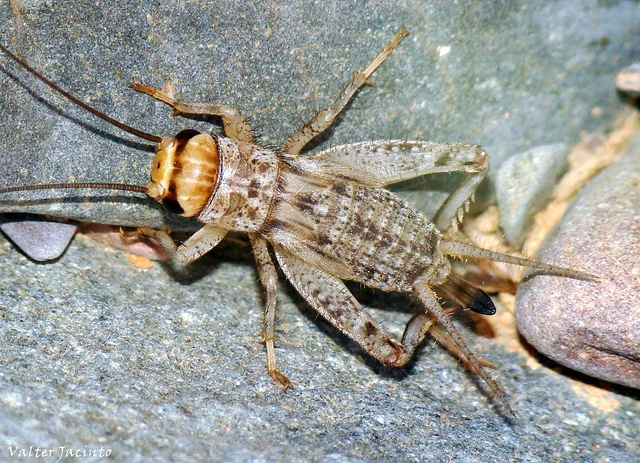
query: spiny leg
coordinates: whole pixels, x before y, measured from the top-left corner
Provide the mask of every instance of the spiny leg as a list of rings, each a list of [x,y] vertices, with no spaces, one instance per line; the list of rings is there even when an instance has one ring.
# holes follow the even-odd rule
[[[421,313],[413,317],[407,325],[401,344],[392,339],[385,333],[362,307],[349,291],[341,280],[309,264],[279,248],[275,247],[276,256],[283,271],[293,286],[316,311],[344,334],[356,342],[370,355],[386,365],[400,367],[406,364],[412,357],[417,347],[432,328],[435,320],[444,327],[446,334],[443,338],[445,347],[449,347],[447,343],[451,341],[457,346],[450,351],[470,365],[471,370],[478,373],[509,412],[513,414],[501,388],[484,370],[483,363],[476,358],[463,341],[460,334],[444,313],[435,296],[424,283],[418,282],[415,287],[415,291],[430,313]]]
[[[349,291],[341,280],[313,266],[278,247],[274,246],[278,263],[290,282],[309,304],[322,316],[344,334],[356,342],[371,356],[386,364],[396,364],[399,358],[405,356],[405,349],[380,329],[377,324],[363,308]],[[408,356],[403,363],[409,361]]]
[[[458,223],[462,221],[463,215],[468,209],[469,205],[473,199],[474,193],[487,174],[489,167],[489,156],[479,147],[481,151],[480,154],[474,162],[467,165],[465,171],[469,172],[469,174],[446,199],[434,216],[433,222],[439,230],[445,231],[452,226],[456,228]]]
[[[370,355],[386,365],[401,367],[409,361],[418,345],[423,341],[427,333],[434,328],[435,317],[428,313],[421,313],[413,317],[407,325],[401,344],[392,339],[380,328],[349,291],[341,280],[323,271],[276,247],[276,255],[282,269],[291,283],[310,305],[328,321],[344,334],[356,342]],[[459,349],[451,348],[452,353],[466,362],[465,356],[459,353]],[[448,348],[451,344],[445,336],[441,336],[444,345]]]
[[[439,230],[444,231],[461,221],[463,213],[468,206],[476,189],[486,175],[489,165],[488,155],[479,145],[457,143],[453,144],[415,141],[384,140],[343,145],[331,148],[318,154],[318,158],[332,161],[342,166],[347,166],[353,169],[351,175],[355,178],[366,177],[370,183],[374,178],[381,187],[431,174],[447,172],[465,172],[467,176],[448,197],[438,210],[433,221]]]
[[[462,362],[475,374],[480,374],[474,365],[469,362],[465,354],[451,336],[436,325],[436,320],[431,314],[425,313],[414,315],[408,323],[405,329],[402,340],[402,346],[406,349],[406,354],[402,359],[405,363],[412,357],[415,350],[422,342],[428,333],[442,346],[446,348],[449,352]],[[481,359],[477,359],[480,364],[487,367],[494,368],[494,365]],[[396,363],[395,366],[401,366]]]
[[[304,146],[311,140],[326,130],[331,124],[352,98],[357,91],[364,85],[375,70],[385,61],[392,51],[398,44],[408,33],[403,27],[395,37],[372,62],[364,71],[356,73],[340,95],[330,107],[323,110],[318,113],[311,119],[295,134],[290,139],[283,148],[284,152],[295,155],[299,153]]]
[[[132,79],[131,88],[135,90],[149,95],[173,107],[174,111],[174,115],[183,114],[211,115],[220,117],[222,122],[225,135],[236,140],[247,142],[253,142],[253,136],[247,120],[240,112],[237,108],[227,105],[210,103],[190,102],[185,102],[175,99],[164,92],[155,88],[141,84]]]
[[[503,390],[492,377],[488,374],[479,361],[467,346],[459,332],[448,318],[441,307],[435,295],[429,288],[425,282],[418,280],[413,287],[416,294],[427,309],[444,329],[448,335],[455,343],[470,365],[475,369],[487,385],[491,391],[493,396],[497,398],[511,415],[515,415],[506,398]],[[407,330],[410,330],[408,325]]]
[[[351,176],[357,179],[364,177],[370,183],[376,183],[382,187],[431,174],[449,172],[462,172],[468,175],[445,200],[435,215],[433,221],[437,228],[443,232],[461,222],[463,214],[467,209],[477,188],[486,176],[489,168],[489,157],[482,147],[478,145],[458,143],[444,143],[398,140],[383,140],[379,141],[361,142],[333,147],[318,154],[317,158],[331,161],[339,165],[352,168]]]
[[[471,144],[397,140],[378,140],[341,145],[330,148],[317,154],[317,158],[331,161],[341,165],[351,167],[355,172],[366,174],[367,178],[375,177],[382,187],[424,176],[432,174],[448,172],[465,172],[471,174],[487,170],[487,154],[480,146]]]
[[[258,236],[251,234],[249,236],[260,279],[266,292],[266,299],[262,336],[262,341],[265,344],[267,352],[267,363],[269,375],[278,383],[283,386],[285,390],[289,388],[293,388],[293,385],[287,377],[279,372],[277,368],[275,356],[275,325],[277,294],[277,272],[275,267],[269,254],[267,243],[264,239],[256,237]]]
[[[474,374],[478,375],[479,373],[471,363],[470,364],[464,354],[451,336],[435,324],[435,320],[433,320],[434,325],[428,329],[429,334],[442,346],[444,347],[459,360],[464,363],[467,368]],[[483,359],[477,359],[482,366],[490,368],[496,368],[494,364]]]
[[[178,247],[167,231],[163,230],[155,230],[148,227],[143,227],[138,230],[140,234],[155,238],[165,250],[170,257],[184,264],[187,264],[199,258],[217,245],[226,235],[227,231],[209,224],[206,224]]]

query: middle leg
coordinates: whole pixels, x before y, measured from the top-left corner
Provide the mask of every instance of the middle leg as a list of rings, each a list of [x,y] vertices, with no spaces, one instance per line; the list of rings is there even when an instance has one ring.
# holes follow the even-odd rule
[[[330,107],[323,110],[318,113],[311,119],[295,134],[290,139],[283,148],[284,152],[295,155],[298,154],[305,145],[314,138],[322,133],[329,127],[355,94],[367,81],[367,80],[380,65],[385,61],[392,51],[408,33],[403,27],[394,38],[371,63],[364,71],[356,73],[337,99]]]
[[[156,230],[149,227],[143,227],[138,229],[137,233],[154,238],[158,241],[169,256],[170,257],[185,265],[198,259],[212,249],[217,246],[227,233],[227,231],[210,224],[206,224],[192,235],[182,244],[178,246],[166,230]]]
[[[286,390],[294,386],[287,377],[278,371],[275,356],[275,325],[277,294],[277,272],[268,251],[267,243],[264,239],[252,234],[249,236],[259,276],[266,293],[266,302],[264,312],[263,330],[261,334],[263,343],[265,344],[267,352],[267,363],[269,375]]]

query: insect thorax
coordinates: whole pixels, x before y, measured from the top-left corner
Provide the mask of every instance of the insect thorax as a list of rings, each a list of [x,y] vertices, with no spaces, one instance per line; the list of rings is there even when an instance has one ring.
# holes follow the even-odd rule
[[[241,142],[225,137],[217,137],[217,142],[220,159],[220,171],[217,184],[208,202],[197,218],[201,222],[214,224],[224,229],[244,232],[255,233],[261,229],[269,213],[278,184],[278,168],[279,162],[277,153],[268,149],[251,143]]]

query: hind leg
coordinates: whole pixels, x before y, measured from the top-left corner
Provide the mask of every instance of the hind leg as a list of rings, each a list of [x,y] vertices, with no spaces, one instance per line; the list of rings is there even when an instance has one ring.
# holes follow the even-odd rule
[[[487,372],[480,361],[476,357],[467,346],[459,332],[446,315],[439,303],[434,293],[425,282],[418,279],[414,286],[414,293],[420,300],[428,311],[444,329],[447,335],[455,344],[468,363],[479,375],[489,388],[493,396],[497,398],[511,415],[515,415],[506,399],[504,391],[497,383]],[[421,330],[420,321],[411,320],[406,329],[405,333]],[[412,323],[417,324],[417,326],[412,326]]]
[[[454,354],[463,357],[466,363],[470,364],[472,371],[477,372],[492,392],[510,413],[513,414],[502,389],[485,370],[483,365],[469,349],[458,331],[441,308],[435,295],[423,281],[418,280],[414,287],[414,293],[423,303],[428,312],[414,316],[407,325],[400,344],[383,331],[352,295],[341,280],[284,251],[276,246],[275,250],[278,261],[288,279],[296,289],[315,310],[344,334],[356,342],[370,355],[385,365],[397,367],[405,365],[412,357],[417,347],[432,327],[435,319],[443,328],[446,334],[445,338],[452,341]]]

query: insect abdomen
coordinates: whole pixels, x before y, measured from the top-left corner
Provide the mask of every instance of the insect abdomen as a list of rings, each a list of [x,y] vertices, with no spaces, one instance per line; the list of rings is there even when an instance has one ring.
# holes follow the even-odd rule
[[[286,249],[293,251],[340,278],[357,281],[369,286],[388,291],[409,291],[415,279],[439,263],[437,245],[441,235],[432,223],[391,192],[383,189],[367,188],[347,179],[320,180],[284,170],[279,194],[273,210],[271,223],[273,239]]]

